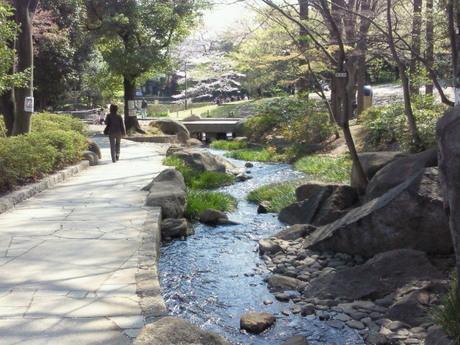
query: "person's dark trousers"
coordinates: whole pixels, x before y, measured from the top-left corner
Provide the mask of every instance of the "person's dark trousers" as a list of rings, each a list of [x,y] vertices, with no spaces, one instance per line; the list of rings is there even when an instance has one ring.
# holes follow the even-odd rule
[[[109,139],[110,140],[111,154],[112,161],[114,162],[118,161],[120,154],[120,150],[121,136],[110,136]]]

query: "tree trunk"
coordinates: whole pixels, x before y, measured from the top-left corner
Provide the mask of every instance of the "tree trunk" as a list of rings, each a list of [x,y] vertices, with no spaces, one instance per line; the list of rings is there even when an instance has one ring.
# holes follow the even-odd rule
[[[427,62],[427,67],[432,69],[434,64],[434,36],[433,13],[433,0],[426,0],[426,47],[425,58]],[[425,84],[425,95],[433,95],[433,82]]]
[[[393,58],[397,64],[400,78],[402,83],[403,89],[404,101],[405,113],[408,123],[409,130],[411,134],[413,145],[416,150],[420,150],[422,145],[417,129],[416,121],[413,113],[411,100],[410,95],[410,84],[408,76],[407,77],[406,67],[400,58],[396,49],[394,38],[392,21],[391,12],[392,0],[387,0],[386,7],[386,17],[388,29],[388,34],[387,38],[389,47]]]
[[[460,131],[460,107],[458,107],[448,112],[438,121],[437,128],[437,134],[439,154],[439,167],[441,183],[441,187],[444,195],[444,203],[449,219],[449,223],[455,251],[456,263],[456,271],[458,279],[460,280],[460,148],[460,138],[458,134]],[[458,298],[460,299],[460,287],[457,291]]]
[[[412,39],[411,45],[412,43],[413,50],[411,54],[410,67],[410,90],[412,94],[419,94],[419,87],[415,80],[418,74],[418,61],[417,56],[420,55],[421,45],[421,34],[422,18],[421,14],[422,8],[422,0],[413,0],[413,12],[412,33],[411,32]]]
[[[141,129],[137,117],[134,113],[134,116],[130,116],[129,107],[130,101],[134,102],[135,98],[135,92],[136,90],[135,85],[135,81],[125,76],[123,80],[124,90],[124,118],[126,130],[127,133],[131,132],[136,132],[144,134],[146,133]]]
[[[299,18],[302,23],[307,20],[309,16],[309,0],[298,0],[299,8]],[[299,42],[300,49],[302,50],[302,54],[304,54],[308,48],[308,33],[303,25],[299,29],[299,33],[300,37]],[[299,93],[306,93],[308,90],[308,77],[306,73],[300,77],[297,82],[297,89]]]
[[[24,107],[26,97],[33,97],[33,51],[32,28],[32,18],[38,1],[28,0],[30,1],[20,0],[14,0],[15,12],[15,16],[16,22],[20,25],[20,29],[16,43],[17,57],[16,72],[24,72],[29,70],[30,76],[30,83],[28,87],[18,88],[15,89],[15,114],[12,135],[17,135],[29,133],[31,129],[31,120],[32,112],[25,111]]]
[[[3,114],[6,130],[6,135],[11,136],[13,132],[15,113],[14,90],[9,90],[0,96],[0,113]]]

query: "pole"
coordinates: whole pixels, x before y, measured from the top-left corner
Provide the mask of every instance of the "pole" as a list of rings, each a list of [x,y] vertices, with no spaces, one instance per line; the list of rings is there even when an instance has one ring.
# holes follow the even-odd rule
[[[185,97],[185,110],[189,109],[188,108],[187,106],[188,101],[187,94],[187,62],[185,62],[185,66],[184,70],[185,74],[185,93],[184,91]]]

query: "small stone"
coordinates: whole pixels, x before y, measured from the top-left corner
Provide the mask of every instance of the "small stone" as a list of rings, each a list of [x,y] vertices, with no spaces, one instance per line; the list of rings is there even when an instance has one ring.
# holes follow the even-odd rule
[[[288,316],[290,315],[290,311],[288,310],[283,310],[282,313],[283,315]]]
[[[315,313],[315,306],[312,304],[307,304],[301,307],[301,314],[302,316],[306,316],[311,315]]]
[[[365,328],[364,324],[359,321],[353,320],[351,320],[346,322],[346,325],[351,328],[360,330]]]
[[[264,214],[268,213],[271,206],[271,203],[268,201],[263,201],[258,205],[257,212],[259,214]]]
[[[265,305],[269,305],[273,304],[273,301],[271,300],[264,300],[263,303]]]
[[[320,321],[325,321],[330,319],[331,318],[329,313],[322,311],[317,311],[316,314],[318,317]]]
[[[394,332],[402,328],[406,327],[407,326],[403,323],[399,321],[393,321],[389,324],[385,326],[390,330]]]
[[[251,312],[245,314],[241,316],[240,323],[240,328],[247,331],[251,333],[259,334],[270,327],[275,323],[276,319],[273,315],[268,313]]]
[[[331,320],[327,321],[327,324],[331,327],[338,329],[342,329],[344,326],[343,322],[342,322],[338,320]]]
[[[250,168],[254,167],[254,164],[250,162],[246,162],[245,165],[246,168]]]
[[[416,344],[420,344],[421,343],[419,339],[411,338],[409,338],[405,340],[404,343],[408,345]]]
[[[291,306],[291,311],[293,314],[297,314],[301,313],[302,309],[300,306],[296,305],[295,304],[292,308]]]
[[[309,345],[308,341],[307,340],[304,336],[294,336],[289,338],[280,345]]]
[[[335,315],[335,319],[343,322],[347,322],[348,321],[352,319],[347,315],[342,313]]]
[[[281,302],[289,302],[290,298],[289,295],[283,292],[278,292],[273,294],[276,299]]]

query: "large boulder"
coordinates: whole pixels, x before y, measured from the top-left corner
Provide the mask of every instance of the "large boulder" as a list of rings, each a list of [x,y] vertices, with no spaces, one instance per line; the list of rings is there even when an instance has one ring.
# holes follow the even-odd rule
[[[193,231],[190,227],[186,219],[184,218],[177,219],[171,218],[167,218],[162,221],[161,226],[161,235],[162,239],[166,239],[177,238],[185,237],[193,234]]]
[[[307,235],[316,230],[316,227],[312,225],[308,224],[296,224],[279,232],[272,237],[276,237],[275,238],[287,241],[292,241],[296,240],[300,238],[304,238]]]
[[[153,207],[161,207],[163,219],[170,218],[181,218],[183,217],[186,205],[186,188],[182,174],[174,169],[166,169],[155,178],[153,180],[151,184],[144,188],[149,188],[149,193],[146,200],[146,205]]]
[[[276,319],[272,314],[261,312],[263,313],[255,312],[250,312],[241,316],[240,321],[240,328],[247,331],[251,333],[259,334],[270,327],[275,323]]]
[[[149,125],[150,126],[159,128],[164,134],[171,135],[177,135],[180,133],[185,133],[190,138],[190,134],[188,130],[184,125],[179,122],[172,119],[166,118],[162,118],[151,122]]]
[[[172,317],[164,317],[156,321],[149,324],[144,327],[139,335],[135,340],[134,345],[177,345],[182,344],[205,345],[230,345],[232,344],[220,336],[203,330],[187,321]]]
[[[198,217],[200,222],[201,222],[205,224],[213,226],[220,225],[233,225],[238,224],[234,222],[229,220],[228,216],[224,212],[214,209],[206,209],[200,213]]]
[[[87,139],[88,147],[88,151],[94,152],[97,155],[98,159],[102,159],[102,156],[101,151],[99,146],[95,141],[91,139]]]
[[[308,298],[330,299],[335,298],[351,301],[362,299],[375,299],[382,298],[411,282],[415,281],[443,279],[443,274],[434,267],[429,261],[423,252],[407,249],[400,249],[379,254],[361,265],[337,271],[330,271],[310,281],[304,291],[304,295]]]
[[[305,286],[305,282],[295,278],[278,274],[274,274],[268,278],[268,284],[269,288],[273,291],[299,290],[299,291],[303,289]]]
[[[365,200],[371,200],[384,194],[391,189],[400,184],[415,174],[427,167],[433,167],[437,166],[437,151],[436,147],[420,153],[409,155],[404,155],[397,157],[378,171],[370,180],[366,189]]]
[[[179,150],[175,150],[171,155],[179,158],[185,162],[189,166],[194,170],[199,171],[205,171],[226,172],[227,168],[226,165],[221,158],[211,154],[207,152],[194,149],[183,149]]]
[[[368,152],[360,153],[358,156],[364,171],[366,175],[369,180],[382,168],[393,160],[398,157],[408,156],[400,152],[384,151],[382,152]],[[354,165],[353,164],[351,175],[351,186],[354,188],[360,189],[361,187],[359,179]]]
[[[355,189],[349,186],[343,185],[329,185],[318,183],[310,183],[299,186],[296,190],[296,194],[297,202],[288,206],[280,211],[279,216],[279,220],[290,225],[297,224],[303,224],[324,225],[333,222],[345,214],[347,210],[358,202],[358,196]]]
[[[452,252],[452,242],[449,230],[448,219],[443,208],[443,201],[440,189],[437,168],[427,168],[418,174],[413,176],[384,195],[348,212],[345,216],[330,224],[320,227],[305,239],[304,246],[314,250],[339,252],[370,257],[377,253],[400,248],[411,248],[434,254],[447,254]]]

